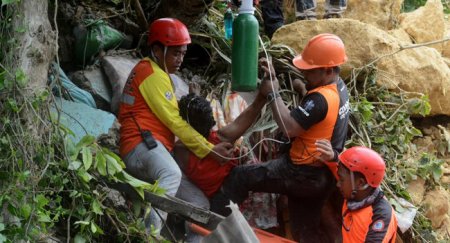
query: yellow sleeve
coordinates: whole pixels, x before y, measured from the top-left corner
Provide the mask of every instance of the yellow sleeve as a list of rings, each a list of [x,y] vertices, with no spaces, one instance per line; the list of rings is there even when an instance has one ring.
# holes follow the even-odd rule
[[[170,129],[186,146],[190,150],[199,158],[204,158],[212,149],[214,145],[210,143],[200,134],[187,123],[179,114],[179,110],[178,106],[171,82],[167,74],[160,69],[155,69],[155,73],[145,79],[139,87],[141,93],[146,102],[154,113],[166,127]]]

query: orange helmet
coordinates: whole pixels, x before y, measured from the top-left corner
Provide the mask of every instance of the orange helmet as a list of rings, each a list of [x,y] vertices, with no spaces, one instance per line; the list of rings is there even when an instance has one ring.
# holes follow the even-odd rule
[[[182,22],[177,19],[173,18],[161,18],[154,21],[149,28],[148,45],[150,45],[157,41],[161,42],[164,46],[171,46],[186,45],[191,43],[191,39],[187,28]]]
[[[381,156],[376,152],[371,149],[364,147],[360,146],[356,146],[349,149],[341,153],[338,157],[341,163],[351,171],[354,172],[359,172],[363,174],[368,184],[372,187],[378,187],[381,183],[383,179],[385,172],[385,163]]]
[[[329,67],[339,66],[347,61],[347,57],[345,51],[345,47],[343,41],[337,36],[333,34],[323,33],[315,36],[309,41],[307,45],[304,49],[301,55],[299,55],[293,59],[293,64],[298,68],[304,70],[312,69],[316,68]]]

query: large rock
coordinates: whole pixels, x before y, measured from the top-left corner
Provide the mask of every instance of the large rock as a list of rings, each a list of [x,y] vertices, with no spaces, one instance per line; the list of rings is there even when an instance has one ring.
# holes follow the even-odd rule
[[[393,29],[388,31],[389,34],[394,37],[401,42],[402,45],[410,45],[413,43],[409,35],[405,30],[400,28],[401,29]]]
[[[425,191],[426,191],[425,184],[425,180],[419,177],[415,180],[410,181],[407,187],[407,190],[411,197],[412,203],[415,205],[420,205],[424,197]]]
[[[444,62],[446,63],[449,68],[450,68],[450,58],[444,57],[443,58]]]
[[[443,174],[440,182],[444,185],[449,185],[450,187],[450,158],[447,158],[443,166]]]
[[[450,40],[449,40],[444,43],[443,44],[443,48],[442,55],[445,57],[450,58]],[[445,31],[444,38],[450,38],[450,15],[448,15],[446,16],[445,25]]]
[[[428,0],[425,6],[419,8],[413,12],[401,14],[399,18],[400,22],[400,27],[406,31],[416,43],[421,43],[439,40],[443,39],[445,32],[445,23],[443,10],[443,6],[441,0]],[[444,44],[436,44],[431,46],[435,48],[441,53],[444,48]]]
[[[110,111],[110,104],[112,100],[112,93],[111,86],[109,82],[104,74],[100,68],[96,66],[90,66],[84,70],[80,70],[75,72],[70,75],[70,77],[75,84],[79,87],[91,93],[94,98],[97,108],[107,111]]]
[[[371,24],[377,27],[385,30],[389,30],[394,28],[397,23],[399,16],[401,12],[401,8],[404,0],[352,0],[347,2],[347,9],[343,12],[343,17],[358,20],[365,23]],[[325,12],[325,4],[326,0],[316,0],[317,4],[316,12],[319,18],[323,16]],[[290,11],[285,9],[285,13]],[[283,2],[289,2],[288,0]]]
[[[310,38],[320,33],[332,33],[341,37],[346,45],[346,49],[349,60],[346,64],[342,66],[342,75],[345,79],[353,68],[359,68],[364,66],[376,59],[381,58],[375,64],[378,70],[377,84],[386,85],[389,89],[397,90],[401,89],[406,91],[423,93],[429,96],[432,108],[431,115],[443,114],[450,115],[450,95],[446,95],[446,91],[450,88],[450,70],[440,55],[435,49],[427,47],[421,47],[402,51],[394,55],[388,55],[400,50],[402,42],[390,35],[385,31],[368,24],[356,20],[346,19],[328,19],[330,20],[308,21],[298,21],[280,28],[273,36],[272,41],[275,44],[285,44],[294,48],[299,54]]]
[[[442,189],[435,189],[435,190],[428,192],[423,203],[425,210],[425,216],[431,220],[432,226],[434,229],[438,229],[447,228],[449,225],[449,211],[450,205],[449,201],[450,199],[446,190]]]
[[[348,2],[347,10],[344,13],[344,17],[358,20],[365,23],[371,24],[381,29],[388,30],[393,29],[398,21],[398,17],[400,14],[403,0],[352,0]]]
[[[441,226],[440,228],[436,230],[437,236],[438,237],[436,237],[439,242],[448,242],[450,238],[450,217],[448,214],[443,221]]]

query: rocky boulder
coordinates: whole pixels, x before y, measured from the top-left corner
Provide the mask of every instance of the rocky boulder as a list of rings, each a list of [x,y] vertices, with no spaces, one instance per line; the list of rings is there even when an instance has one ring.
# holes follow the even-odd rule
[[[412,180],[412,181],[408,183],[407,190],[411,197],[411,200],[414,205],[420,205],[424,197],[426,189],[425,184],[425,180],[419,177],[415,180]]]
[[[425,5],[412,12],[408,13],[401,14],[399,17],[400,24],[400,28],[404,29],[410,36],[412,40],[416,43],[421,43],[433,41],[440,40],[444,38],[445,30],[445,23],[443,10],[443,6],[441,0],[428,0]],[[442,43],[431,46],[437,49],[441,53],[444,49],[444,45],[445,44]]]
[[[388,30],[393,29],[398,21],[398,17],[400,14],[403,0],[352,0],[348,2],[347,10],[344,13],[344,17],[353,19],[358,20],[365,23],[371,24],[381,29]]]
[[[432,191],[428,192],[423,203],[425,210],[425,216],[432,221],[432,227],[437,230],[439,238],[444,238],[449,236],[448,234],[450,227],[449,213],[450,203],[449,204],[450,199],[447,191],[441,188],[439,188]]]
[[[450,40],[447,41],[443,43],[443,47],[442,56],[449,58],[450,58]],[[446,16],[445,25],[445,31],[444,38],[450,38],[450,15],[448,15]]]
[[[377,83],[397,91],[402,90],[412,92],[420,92],[429,96],[432,108],[431,115],[437,115],[439,114],[450,115],[450,95],[446,95],[448,89],[450,89],[450,69],[444,61],[439,52],[432,48],[426,47],[421,47],[404,50],[392,55],[394,52],[399,51],[404,43],[383,30],[356,20],[348,19],[327,19],[329,20],[307,21],[298,21],[282,27],[273,35],[272,42],[275,44],[285,44],[293,48],[300,53],[310,38],[320,33],[332,33],[341,37],[346,45],[346,49],[349,60],[346,64],[342,66],[342,75],[344,78],[348,77],[352,69],[364,67],[375,60],[380,59],[373,63],[378,70]]]

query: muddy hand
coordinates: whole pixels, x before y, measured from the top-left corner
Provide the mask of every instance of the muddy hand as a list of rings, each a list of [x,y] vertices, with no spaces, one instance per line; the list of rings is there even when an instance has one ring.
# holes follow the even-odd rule
[[[269,60],[268,62],[266,58],[261,58],[259,62],[260,62],[260,66],[261,68],[264,72],[264,76],[261,85],[260,90],[260,92],[265,98],[269,92],[277,92],[279,89],[279,84],[276,75],[275,71],[270,61]]]
[[[316,140],[316,142],[315,144],[317,148],[317,150],[321,155],[317,158],[323,162],[325,162],[332,161],[334,157],[334,152],[331,144],[330,141],[329,141],[325,139],[319,139],[321,140]]]
[[[227,142],[221,142],[213,147],[212,151],[209,154],[209,156],[220,163],[220,164],[224,164],[225,163],[232,157],[233,153],[233,146],[231,143]]]
[[[199,84],[195,82],[190,82],[189,85],[189,93],[193,93],[197,95],[198,96],[200,96],[200,91],[201,89],[200,84]]]

